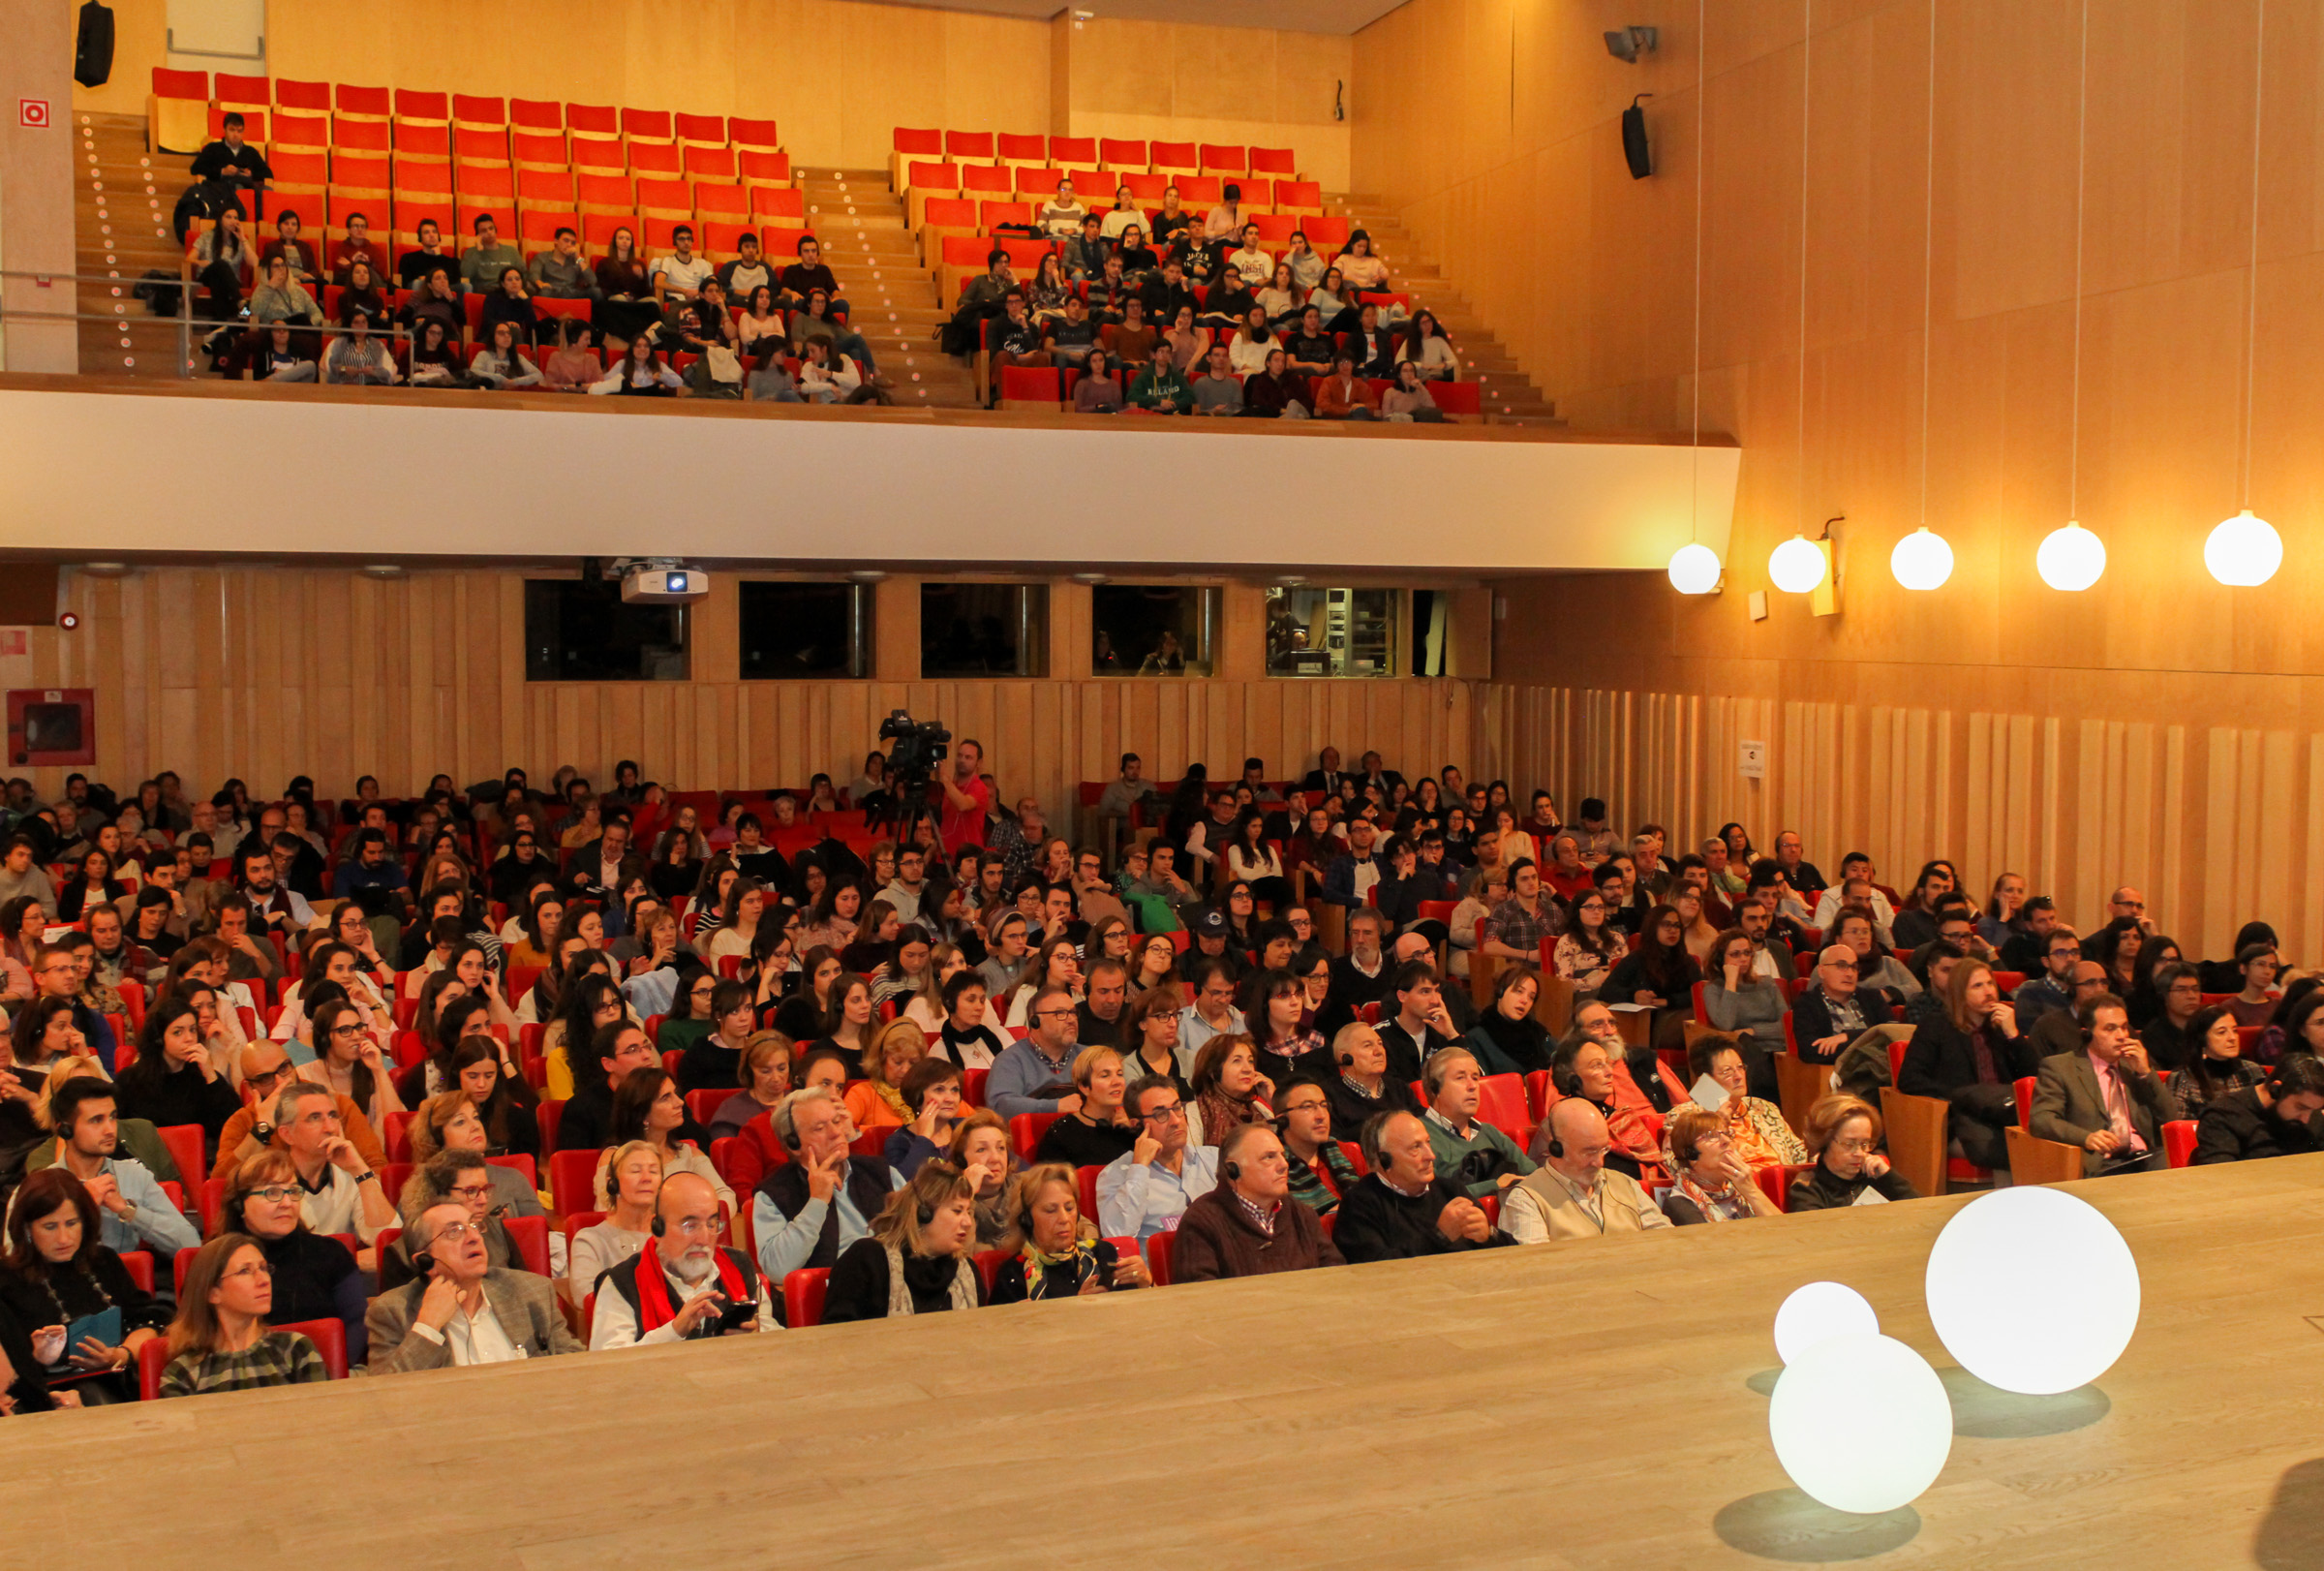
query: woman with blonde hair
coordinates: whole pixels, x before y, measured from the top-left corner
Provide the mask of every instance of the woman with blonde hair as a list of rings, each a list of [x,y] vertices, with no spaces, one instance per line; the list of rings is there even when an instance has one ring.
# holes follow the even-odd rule
[[[566,1281],[573,1302],[585,1302],[602,1274],[640,1252],[649,1237],[664,1169],[660,1152],[647,1140],[632,1140],[614,1149],[605,1167],[613,1180],[612,1208],[596,1222],[575,1233],[568,1256]]]
[[[910,1021],[899,1019],[887,1023],[872,1033],[859,1060],[863,1077],[846,1093],[845,1105],[859,1133],[902,1126],[913,1122],[914,1110],[907,1105],[902,1088],[912,1067],[928,1056],[928,1036]]]
[[[426,1164],[444,1152],[470,1153],[482,1157],[488,1153],[488,1128],[477,1102],[467,1090],[453,1090],[432,1095],[419,1105],[407,1129],[415,1170],[398,1203],[398,1210],[410,1214],[407,1203]],[[495,1206],[513,1216],[546,1216],[538,1194],[518,1170],[500,1164],[489,1164]]]
[[[161,1376],[160,1395],[165,1398],[322,1381],[329,1377],[315,1343],[299,1333],[268,1331],[267,1318],[273,1307],[272,1272],[257,1240],[230,1232],[202,1246],[191,1264],[167,1340],[170,1358]]]
[[[978,1108],[956,1123],[946,1159],[964,1174],[975,1194],[977,1248],[995,1247],[1006,1234],[1008,1223],[1006,1213],[1006,1182],[1019,1165],[1012,1150],[1005,1121],[990,1109]]]
[[[1094,1225],[1080,1215],[1078,1181],[1072,1166],[1051,1161],[1028,1168],[1010,1186],[1011,1228],[1002,1245],[1014,1253],[998,1270],[991,1302],[994,1305],[1085,1295],[1149,1284],[1142,1258],[1134,1252],[1122,1256],[1112,1242],[1097,1237]]]
[[[951,1162],[931,1160],[889,1198],[867,1236],[841,1252],[828,1279],[823,1320],[833,1323],[980,1308],[980,1281],[969,1257],[976,1241],[976,1186]]]
[[[1037,1161],[1101,1167],[1130,1153],[1143,1126],[1126,1113],[1124,1103],[1129,1078],[1123,1054],[1110,1045],[1085,1046],[1072,1061],[1071,1075],[1082,1098],[1079,1109],[1053,1122],[1044,1133],[1034,1156]]]

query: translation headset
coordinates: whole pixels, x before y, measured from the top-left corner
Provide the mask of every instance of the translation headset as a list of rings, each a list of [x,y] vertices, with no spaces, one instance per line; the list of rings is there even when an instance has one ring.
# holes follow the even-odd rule
[[[1352,1067],[1355,1063],[1355,1056],[1350,1052],[1343,1052],[1338,1055],[1338,1063],[1342,1069]]]

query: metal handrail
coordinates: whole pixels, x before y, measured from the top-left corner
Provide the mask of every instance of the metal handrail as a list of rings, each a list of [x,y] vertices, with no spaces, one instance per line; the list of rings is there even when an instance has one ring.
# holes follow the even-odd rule
[[[195,328],[201,327],[204,341],[220,329],[261,330],[275,323],[257,323],[241,318],[224,322],[194,316],[190,306],[197,291],[203,289],[198,278],[148,279],[113,270],[102,274],[0,268],[0,284],[9,281],[105,285],[125,297],[138,285],[147,283],[179,290],[178,308],[174,316],[132,318],[116,313],[11,309],[5,289],[0,289],[0,332],[13,323],[96,323],[117,329],[137,321],[171,323],[176,328],[177,354],[174,372],[181,381],[194,378]],[[391,345],[411,343],[413,336],[407,326],[390,318],[368,329],[370,335]],[[352,336],[352,329],[326,322],[322,324],[290,323],[290,331],[326,337]]]

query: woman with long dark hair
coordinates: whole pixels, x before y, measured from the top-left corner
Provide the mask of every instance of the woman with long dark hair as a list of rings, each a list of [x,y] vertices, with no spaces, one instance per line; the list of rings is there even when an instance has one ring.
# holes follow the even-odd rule
[[[0,1309],[31,1334],[37,1354],[48,1354],[40,1371],[50,1391],[76,1389],[84,1403],[136,1400],[135,1371],[139,1347],[159,1335],[169,1319],[168,1308],[132,1280],[116,1252],[101,1241],[98,1206],[80,1180],[59,1165],[29,1173],[12,1199],[7,1221],[5,1270],[0,1270]],[[66,1345],[66,1332],[76,1321],[96,1321],[74,1345]]]

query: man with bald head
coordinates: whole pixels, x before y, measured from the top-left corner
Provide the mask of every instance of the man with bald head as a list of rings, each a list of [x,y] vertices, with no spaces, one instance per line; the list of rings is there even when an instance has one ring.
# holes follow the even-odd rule
[[[1351,1263],[1464,1251],[1514,1242],[1494,1232],[1478,1203],[1464,1194],[1458,1185],[1438,1177],[1435,1154],[1425,1124],[1410,1112],[1377,1114],[1365,1124],[1361,1141],[1369,1172],[1349,1189],[1337,1211],[1332,1241]]]
[[[1567,1096],[1549,1106],[1545,1164],[1504,1193],[1499,1228],[1519,1245],[1601,1236],[1609,1232],[1646,1231],[1672,1226],[1635,1180],[1605,1166],[1611,1143],[1605,1118],[1588,1100]]]
[[[666,1176],[657,1193],[651,1234],[639,1254],[602,1274],[597,1283],[590,1349],[602,1350],[778,1329],[765,1281],[748,1253],[717,1244],[724,1222],[721,1204],[708,1181],[688,1171]]]
[[[1813,984],[1793,1001],[1792,1032],[1799,1059],[1812,1063],[1834,1063],[1852,1049],[1878,1050],[1884,1058],[1887,1043],[1908,1033],[1905,1028],[1892,1023],[1891,1010],[1897,1001],[1882,991],[1860,988],[1859,956],[1851,946],[1836,943],[1822,949],[1818,957]]]
[[[229,1117],[220,1132],[211,1178],[224,1181],[242,1161],[272,1147],[285,1148],[287,1143],[277,1134],[281,1095],[298,1077],[299,1062],[286,1054],[287,1044],[260,1037],[242,1048],[238,1062],[243,1087],[255,1099]],[[333,1093],[344,1134],[374,1172],[384,1167],[387,1159],[382,1144],[356,1102]]]
[[[1345,1263],[1310,1207],[1291,1200],[1288,1156],[1270,1124],[1241,1124],[1229,1131],[1218,1147],[1218,1183],[1214,1189],[1188,1204],[1177,1232],[1172,1279],[1182,1282],[1255,1276]]]
[[[2113,891],[2109,904],[2109,919],[2127,919],[2135,923],[2144,935],[2153,936],[2157,930],[2156,922],[2148,913],[2143,894],[2133,887],[2124,886]]]

